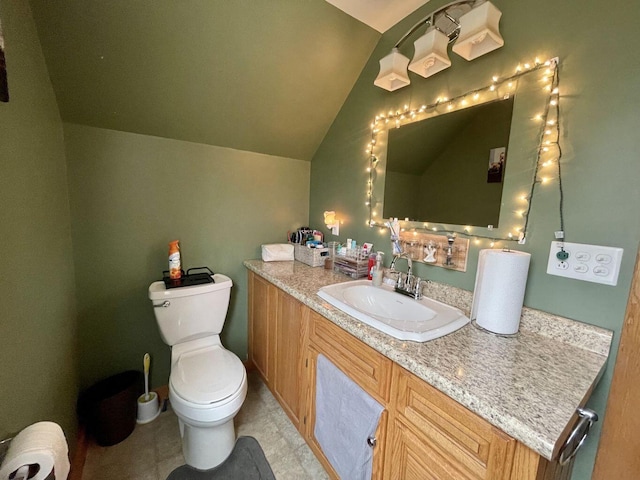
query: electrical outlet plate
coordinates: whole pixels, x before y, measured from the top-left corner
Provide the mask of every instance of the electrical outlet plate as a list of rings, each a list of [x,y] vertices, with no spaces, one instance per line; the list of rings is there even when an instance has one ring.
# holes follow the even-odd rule
[[[553,241],[551,245],[547,269],[548,274],[597,283],[615,286],[617,282],[623,253],[623,248]],[[567,260],[560,260],[557,255],[562,249],[569,254]]]

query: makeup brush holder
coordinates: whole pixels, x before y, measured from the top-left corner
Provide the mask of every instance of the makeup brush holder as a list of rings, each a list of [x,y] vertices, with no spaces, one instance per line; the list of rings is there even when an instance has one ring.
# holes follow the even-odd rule
[[[160,405],[158,396],[156,392],[150,392],[147,398],[145,394],[140,395],[137,400],[137,424],[144,424],[149,423],[157,418],[160,413]]]

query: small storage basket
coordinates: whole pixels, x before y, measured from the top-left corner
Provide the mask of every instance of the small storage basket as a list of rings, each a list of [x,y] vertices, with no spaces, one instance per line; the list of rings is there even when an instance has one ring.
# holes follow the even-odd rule
[[[309,248],[303,245],[298,244],[294,244],[294,256],[295,260],[299,261],[313,267],[323,266],[325,259],[328,254],[328,248]]]

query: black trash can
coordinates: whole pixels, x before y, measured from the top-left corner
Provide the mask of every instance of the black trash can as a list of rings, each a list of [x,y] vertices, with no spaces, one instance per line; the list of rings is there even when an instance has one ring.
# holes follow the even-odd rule
[[[100,446],[109,446],[117,444],[127,438],[132,432],[136,425],[137,407],[137,398],[144,392],[142,371],[129,370],[102,380],[81,393],[78,402],[78,412],[80,419],[85,425],[88,433],[92,435]]]

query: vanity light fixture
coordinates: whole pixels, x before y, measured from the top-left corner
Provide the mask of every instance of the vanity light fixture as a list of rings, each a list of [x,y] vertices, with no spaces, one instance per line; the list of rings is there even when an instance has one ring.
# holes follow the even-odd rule
[[[380,60],[380,71],[373,84],[390,92],[410,84],[407,69],[426,78],[449,67],[451,63],[447,53],[447,44],[455,42],[452,51],[469,61],[503,46],[504,42],[499,32],[499,21],[502,13],[490,2],[483,0],[457,0],[444,6],[422,19],[403,35],[393,48],[391,53]],[[402,44],[424,25],[428,26],[426,33],[414,42],[415,52],[412,62],[398,50]]]
[[[324,215],[324,221],[326,225],[331,231],[332,235],[339,235],[339,222],[336,216],[335,211],[325,211],[323,215]]]

